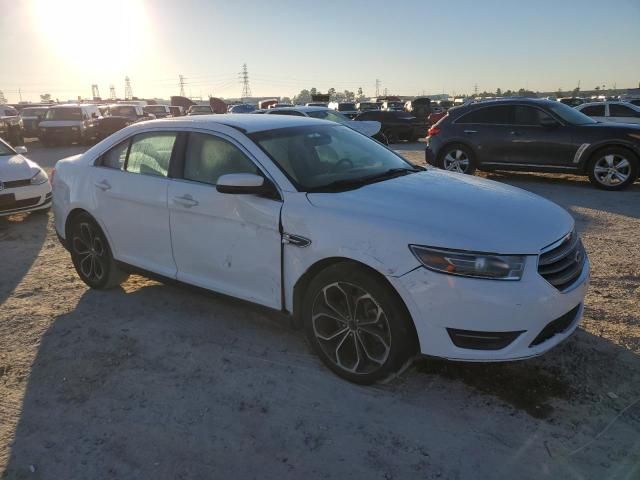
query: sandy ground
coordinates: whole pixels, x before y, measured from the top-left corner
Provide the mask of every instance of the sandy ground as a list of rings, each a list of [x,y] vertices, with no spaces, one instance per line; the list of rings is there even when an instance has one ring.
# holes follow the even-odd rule
[[[197,479],[212,478],[265,479],[300,478],[433,479],[638,479],[640,473],[640,183],[627,192],[607,193],[593,189],[585,179],[559,175],[494,174],[488,177],[538,193],[562,205],[574,215],[592,262],[593,275],[583,326],[567,342],[539,359],[503,365],[476,365],[423,359],[390,383],[367,388],[348,384],[335,377],[311,354],[300,332],[291,329],[281,315],[227,298],[133,276],[121,289],[105,292],[88,290],[75,274],[67,252],[57,243],[49,215],[17,215],[0,222],[0,479]],[[79,147],[43,149],[32,143],[30,156],[48,169],[60,158],[83,150]],[[422,162],[421,145],[398,145],[405,156]]]

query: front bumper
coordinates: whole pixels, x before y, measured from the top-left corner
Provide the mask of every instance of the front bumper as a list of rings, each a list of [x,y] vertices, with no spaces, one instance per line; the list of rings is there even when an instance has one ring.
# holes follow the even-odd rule
[[[83,135],[82,130],[78,127],[49,127],[45,128],[40,128],[38,131],[38,138],[44,140],[54,140],[73,141],[77,141],[81,139]],[[77,128],[74,130],[71,128]]]
[[[426,163],[437,167],[436,157],[435,153],[430,146],[430,145],[427,144],[425,150],[425,161]]]
[[[390,281],[402,297],[414,321],[420,344],[421,353],[455,360],[491,362],[517,360],[541,355],[564,340],[574,332],[580,321],[583,311],[583,302],[588,286],[589,264],[587,259],[581,275],[567,292],[561,293],[537,273],[537,256],[528,256],[523,278],[519,281],[496,281],[453,276],[431,271],[421,266],[400,277],[388,277]],[[455,336],[460,332],[467,333],[466,338],[471,339],[477,334],[488,337],[495,332],[495,338],[502,338],[503,344],[497,343],[488,348],[479,348],[478,343],[470,344],[471,348],[461,348],[465,343]]]
[[[0,195],[13,195],[15,200],[14,202],[0,204],[0,216],[6,216],[22,212],[26,212],[44,209],[51,207],[52,201],[52,194],[49,182],[38,185],[33,185],[15,188],[0,190]]]

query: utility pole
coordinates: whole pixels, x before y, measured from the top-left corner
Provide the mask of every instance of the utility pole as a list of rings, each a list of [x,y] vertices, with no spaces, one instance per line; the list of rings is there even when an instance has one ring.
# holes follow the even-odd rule
[[[21,89],[19,87],[18,91],[19,97],[19,101],[21,104],[22,100]]]
[[[239,74],[241,82],[239,82],[243,85],[242,89],[241,98],[243,100],[251,96],[251,92],[249,84],[249,76],[246,62],[242,67],[242,70]]]
[[[184,97],[185,96],[185,92],[184,88],[185,84],[184,80],[184,76],[180,74],[179,77],[180,95],[180,96]]]
[[[116,100],[116,94],[115,87],[112,83],[110,86],[110,99],[112,100]]]
[[[133,97],[132,89],[131,84],[130,78],[127,76],[125,78],[125,100],[131,100]]]
[[[381,81],[378,79],[376,79],[375,84],[375,94],[376,98],[379,97],[379,92],[381,84]]]
[[[92,84],[91,89],[92,87],[92,96],[94,100],[95,100],[101,97],[100,96],[98,86],[97,84]]]
[[[474,96],[477,96],[478,94],[478,87],[477,83],[475,84],[474,85]]]

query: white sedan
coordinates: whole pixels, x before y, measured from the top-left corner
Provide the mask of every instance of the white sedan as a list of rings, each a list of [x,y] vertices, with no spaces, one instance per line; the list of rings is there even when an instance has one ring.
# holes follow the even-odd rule
[[[623,123],[640,124],[640,107],[628,102],[622,101],[609,101],[605,102],[596,102],[584,103],[576,107],[576,110],[580,111],[586,115],[600,122],[608,122]]]
[[[13,148],[0,138],[0,216],[6,216],[21,212],[38,211],[45,211],[50,208],[52,200],[51,187],[46,173],[34,162],[21,155],[28,151],[24,146]]]
[[[581,320],[590,266],[570,215],[557,205],[528,192],[488,180],[415,166],[384,146],[340,124],[310,118],[272,115],[218,115],[198,118],[157,120],[128,126],[79,156],[58,161],[54,178],[55,227],[81,279],[92,288],[103,289],[120,285],[131,271],[144,271],[260,304],[292,315],[305,331],[314,350],[331,370],[350,381],[367,384],[389,376],[419,352],[457,360],[496,361],[522,359],[542,354],[569,336]]]

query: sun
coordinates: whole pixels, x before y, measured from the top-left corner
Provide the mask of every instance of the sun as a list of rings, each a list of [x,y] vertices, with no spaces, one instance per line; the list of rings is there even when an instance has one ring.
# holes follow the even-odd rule
[[[151,31],[148,13],[142,0],[31,0],[31,11],[35,26],[51,53],[68,65],[98,72],[122,72],[139,59],[144,58],[144,54],[149,48]]]

